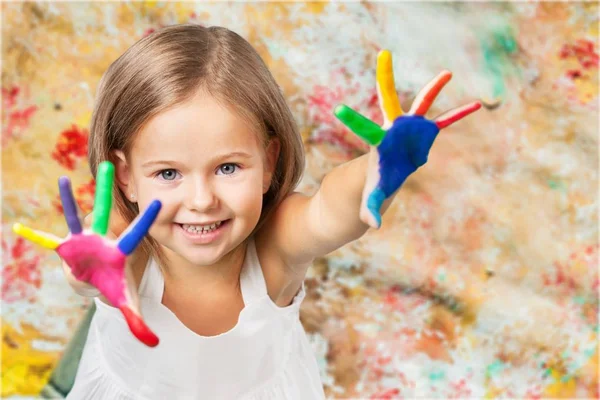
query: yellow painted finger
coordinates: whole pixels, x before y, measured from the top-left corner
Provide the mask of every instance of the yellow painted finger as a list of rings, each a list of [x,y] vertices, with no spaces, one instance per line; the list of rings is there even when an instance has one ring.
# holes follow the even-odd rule
[[[393,71],[392,58],[390,51],[386,50],[381,50],[378,55],[377,61],[376,78],[379,90],[380,97],[379,97],[381,108],[384,113],[384,117],[391,122],[403,114],[395,87]]]
[[[37,231],[27,227],[19,223],[15,223],[13,226],[13,231],[17,234],[30,241],[51,250],[55,250],[61,243],[61,240],[57,238],[52,235]]]

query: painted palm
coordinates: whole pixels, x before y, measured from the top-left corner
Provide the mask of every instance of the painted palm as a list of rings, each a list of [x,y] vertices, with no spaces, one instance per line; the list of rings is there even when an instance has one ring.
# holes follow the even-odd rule
[[[360,220],[377,229],[381,226],[381,217],[380,210],[385,200],[394,194],[400,187],[407,177],[426,162],[432,145],[440,130],[463,118],[481,107],[480,102],[474,102],[447,112],[433,120],[428,120],[424,116],[443,87],[452,77],[449,71],[442,72],[420,91],[407,114],[403,112],[396,92],[393,73],[391,52],[384,50],[378,53],[376,75],[379,102],[384,118],[383,126],[379,125],[345,105],[336,106],[334,114],[352,131],[371,146],[371,155],[360,212]]]
[[[12,230],[25,238],[48,249],[55,250],[68,265],[74,277],[93,286],[114,306],[122,312],[131,331],[140,341],[151,347],[158,345],[158,338],[145,324],[140,314],[137,296],[132,278],[128,278],[126,263],[127,256],[131,254],[149,231],[161,208],[161,203],[155,199],[116,241],[106,237],[112,205],[112,188],[114,177],[114,166],[109,162],[104,162],[99,165],[97,176],[95,199],[91,229],[83,229],[69,179],[63,176],[59,180],[59,189],[65,217],[70,233],[63,239],[47,233],[31,229],[20,224],[15,224]]]

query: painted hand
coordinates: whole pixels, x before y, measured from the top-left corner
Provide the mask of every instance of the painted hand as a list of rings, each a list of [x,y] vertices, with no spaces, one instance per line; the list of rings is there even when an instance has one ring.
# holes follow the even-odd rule
[[[139,311],[138,296],[126,265],[126,259],[141,242],[160,211],[161,204],[157,199],[142,213],[116,241],[106,237],[112,203],[112,186],[114,178],[114,166],[109,162],[102,162],[98,169],[95,200],[91,230],[84,230],[77,211],[77,206],[71,188],[70,180],[66,177],[59,178],[59,189],[65,217],[70,233],[66,238],[61,239],[45,232],[33,230],[20,224],[14,224],[13,229],[16,233],[33,242],[55,251],[68,264],[74,277],[95,287],[114,306],[122,312],[131,331],[140,341],[151,347],[157,346],[159,339],[145,324]]]
[[[433,121],[423,117],[443,87],[451,78],[450,71],[444,71],[423,88],[414,101],[410,111],[404,115],[397,95],[394,82],[391,52],[384,50],[378,54],[376,76],[379,102],[384,118],[384,124],[380,126],[352,109],[344,105],[337,106],[334,113],[347,127],[372,147],[360,211],[360,219],[373,228],[379,228],[381,224],[380,210],[384,202],[398,190],[408,176],[427,161],[429,151],[439,131],[480,108],[482,104],[475,102],[452,110],[438,117]]]

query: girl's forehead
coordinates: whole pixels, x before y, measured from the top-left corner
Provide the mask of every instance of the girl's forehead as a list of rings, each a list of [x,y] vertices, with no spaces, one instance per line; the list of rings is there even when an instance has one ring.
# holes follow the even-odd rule
[[[245,148],[249,151],[259,150],[259,143],[258,136],[247,121],[239,115],[210,97],[206,96],[196,96],[189,101],[159,114],[146,123],[134,141],[132,151],[139,154],[178,152],[196,152],[207,153],[225,150],[229,148]]]

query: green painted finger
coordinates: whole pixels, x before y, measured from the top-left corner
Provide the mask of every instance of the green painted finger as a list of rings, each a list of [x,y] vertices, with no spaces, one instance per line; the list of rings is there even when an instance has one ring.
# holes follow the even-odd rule
[[[358,136],[370,145],[377,146],[383,139],[386,133],[381,127],[369,119],[345,105],[340,105],[335,108],[334,113],[336,117]]]
[[[96,189],[93,216],[92,231],[103,236],[107,233],[109,222],[110,213],[112,205],[112,189],[114,177],[114,165],[108,161],[104,161],[99,165],[96,178]]]

